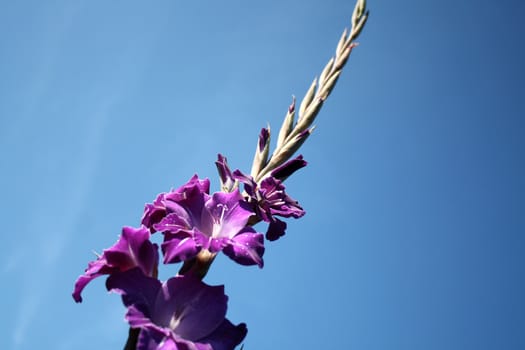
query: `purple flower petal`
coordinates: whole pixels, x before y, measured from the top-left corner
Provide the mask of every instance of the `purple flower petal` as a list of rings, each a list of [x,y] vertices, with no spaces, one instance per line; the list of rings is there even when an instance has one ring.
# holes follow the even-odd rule
[[[150,204],[146,204],[143,216],[141,223],[149,229],[150,229],[152,233],[156,231],[154,226],[162,220],[170,211],[174,213],[174,208],[170,208],[170,204],[173,202],[181,201],[185,200],[189,193],[193,192],[196,193],[202,193],[206,194],[209,193],[209,188],[210,184],[208,179],[199,179],[195,174],[187,183],[180,187],[167,193],[162,193],[158,195],[154,202]]]
[[[188,183],[175,190],[158,197],[155,202],[147,207],[158,211],[148,216],[149,223],[155,221],[150,230],[163,232],[164,238],[162,249],[164,257],[164,263],[176,263],[192,259],[203,249],[216,253],[232,244],[231,239],[244,230],[251,216],[255,215],[253,204],[245,201],[238,189],[228,193],[224,192],[217,192],[209,196],[209,180],[199,180],[195,175]],[[260,257],[249,259],[245,257],[258,251],[260,256],[265,249],[254,245],[247,250],[238,246],[234,251],[230,248],[230,255],[235,257],[234,261],[243,261],[245,265],[262,264]],[[219,156],[218,166],[224,171],[224,176],[231,176],[225,157]],[[156,216],[157,212],[165,215],[160,219]],[[150,219],[155,216],[155,220]]]
[[[262,128],[259,135],[258,142],[258,148],[259,152],[263,152],[264,149],[270,140],[270,133],[268,128]]]
[[[109,265],[118,267],[122,271],[138,266],[148,275],[152,275],[153,271],[156,267],[158,263],[158,255],[157,246],[149,241],[150,233],[145,227],[138,228],[124,227],[120,238],[116,244],[111,248],[103,251]]]
[[[141,329],[139,334],[136,346],[136,350],[156,350],[158,347],[159,342],[163,339],[162,338],[156,340],[152,337],[148,331],[149,330],[142,328],[144,329]]]
[[[157,223],[162,220],[162,219],[166,214],[166,209],[164,203],[164,199],[165,193],[161,193],[156,198],[153,203],[149,204],[149,203],[145,205],[144,213],[141,222],[141,224],[145,226],[150,229],[153,234],[154,232],[153,225]]]
[[[239,170],[238,169],[233,172],[233,177],[237,180],[244,184],[244,189],[247,194],[251,197],[256,197],[256,193],[255,191],[257,187],[257,184],[254,179],[250,176],[243,173]]]
[[[306,166],[307,162],[303,160],[303,156],[300,155],[295,158],[286,162],[273,170],[271,173],[271,176],[278,180],[283,181],[290,176],[296,171]]]
[[[298,202],[294,200],[285,193],[285,188],[282,182],[272,177],[268,177],[263,180],[260,185],[260,194],[265,200],[262,206],[265,212],[269,212],[271,216],[276,215],[284,217],[292,217],[297,218],[302,217],[305,213],[303,209],[299,206]]]
[[[228,245],[229,239],[227,238],[211,238],[207,247],[206,248],[212,253],[216,253],[222,250],[224,247]]]
[[[218,159],[215,163],[218,171],[221,183],[221,189],[225,192],[231,192],[234,186],[235,182],[230,169],[228,165],[226,157],[225,157],[218,153]]]
[[[274,220],[269,223],[268,229],[265,236],[269,241],[274,241],[278,239],[284,235],[287,225],[286,223],[276,218],[274,218]]]
[[[262,180],[260,184],[257,184],[252,177],[244,174],[237,169],[233,174],[234,178],[244,184],[244,189],[248,196],[246,200],[251,204],[258,219],[270,223],[266,237],[270,240],[275,240],[284,235],[284,231],[286,227],[285,223],[275,218],[275,216],[299,218],[303,216],[305,213],[301,206],[296,201],[286,194],[284,185],[280,180],[272,176],[267,177]],[[298,156],[297,158],[286,163],[282,166],[276,169],[278,176],[288,176],[294,171],[307,164],[302,160],[302,156]]]
[[[227,297],[224,293],[224,286],[209,286],[203,283],[199,279],[189,276],[170,278],[163,286],[162,299],[158,299],[156,305],[155,319],[157,323],[169,325],[173,332],[185,339],[196,341],[212,333],[223,321],[225,317],[227,308]]]
[[[124,227],[118,241],[111,248],[104,250],[102,255],[96,261],[90,262],[84,274],[77,279],[72,296],[77,303],[82,301],[81,293],[87,284],[93,279],[102,275],[115,273],[121,271],[125,271],[138,266],[146,275],[152,275],[156,272],[158,264],[158,246],[149,241],[150,233],[146,227],[143,226],[139,228]]]
[[[204,191],[203,189],[209,189],[209,180],[200,180],[194,177],[190,182],[179,189],[180,190],[166,195],[166,201],[165,201],[168,212],[173,212],[186,218],[189,223],[201,221],[202,208],[204,204],[209,198],[208,191]]]
[[[151,316],[149,311],[153,309],[156,298],[162,287],[161,283],[158,279],[146,276],[141,269],[137,267],[127,271],[114,273],[110,275],[106,281],[106,287],[108,291],[115,292],[122,295],[124,305],[128,307],[132,305],[145,315],[147,317]]]
[[[226,318],[223,323],[214,331],[214,333],[204,339],[201,340],[201,342],[210,344],[213,350],[228,350],[233,349],[239,344],[240,344],[245,337],[247,333],[247,329],[246,324],[242,323],[236,326],[235,326],[229,321]]]
[[[74,287],[74,291],[72,295],[74,299],[77,303],[82,302],[81,292],[82,292],[86,285],[94,279],[102,275],[107,274],[118,271],[118,268],[110,267],[104,257],[102,257],[97,260],[88,263],[88,267],[85,271],[84,275],[80,276],[77,280]]]
[[[243,199],[238,190],[231,193],[218,192],[214,193],[211,199],[206,204],[206,208],[211,217],[212,223],[212,232],[210,232],[211,237],[226,237],[231,238],[246,226],[249,218],[253,213],[243,200]]]
[[[185,230],[186,229],[191,228],[191,224],[190,219],[185,211],[183,212],[186,214],[171,213],[167,215],[158,223],[153,226],[155,230],[163,232],[177,233],[181,230]]]
[[[242,341],[246,334],[246,328],[244,324],[233,326],[225,317],[227,306],[227,297],[224,293],[224,286],[208,286],[197,278],[190,276],[178,276],[170,279],[163,284],[156,279],[145,275],[137,268],[123,272],[115,273],[109,277],[106,284],[108,289],[122,294],[123,300],[128,309],[126,318],[132,327],[141,329],[137,346],[137,350],[168,349],[213,350],[217,349],[232,350]]]
[[[181,233],[175,236],[164,242],[161,246],[163,252],[165,264],[176,263],[194,258],[200,251],[202,247],[193,235],[189,234],[184,237],[180,237],[185,234]]]
[[[262,234],[255,232],[252,228],[248,227],[243,230],[243,232],[234,237],[230,242],[223,250],[224,253],[233,260],[242,265],[258,265],[261,269],[263,266],[263,261],[262,257],[264,253],[264,238]]]

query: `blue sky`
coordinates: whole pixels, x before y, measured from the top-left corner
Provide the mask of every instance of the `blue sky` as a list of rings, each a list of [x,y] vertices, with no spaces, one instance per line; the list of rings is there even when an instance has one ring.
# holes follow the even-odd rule
[[[217,259],[205,281],[224,285],[230,298],[228,316],[234,323],[247,322],[249,330],[244,349],[525,349],[525,161],[525,78],[522,16],[525,6],[519,1],[407,1],[368,1],[371,17],[337,86],[316,122],[317,128],[301,151],[310,164],[287,182],[288,190],[308,212],[304,218],[290,222],[286,237],[267,246],[264,269],[237,266],[224,256]],[[349,25],[353,1],[284,0],[279,2],[85,1],[3,1],[0,5],[0,161],[4,241],[0,249],[3,319],[0,340],[1,349],[119,349],[125,341],[127,330],[119,297],[106,293],[103,277],[86,287],[83,304],[75,304],[70,295],[74,281],[98,252],[114,243],[123,225],[138,225],[144,204],[161,192],[182,184],[195,173],[211,179],[213,191],[220,187],[213,163],[218,152],[226,154],[232,167],[249,170],[258,131],[268,123],[277,131],[293,94],[300,98],[331,56],[343,28]],[[163,270],[163,278],[178,270],[176,265]]]

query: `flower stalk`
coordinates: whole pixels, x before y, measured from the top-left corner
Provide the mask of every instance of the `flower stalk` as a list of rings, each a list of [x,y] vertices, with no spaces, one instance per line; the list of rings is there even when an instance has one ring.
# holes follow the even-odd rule
[[[250,174],[231,170],[225,157],[219,154],[216,163],[220,181],[220,191],[210,194],[210,181],[194,175],[186,184],[161,194],[151,203],[146,204],[139,228],[124,227],[117,242],[88,264],[84,274],[77,279],[73,293],[74,301],[81,302],[83,289],[95,278],[107,275],[106,286],[107,290],[121,295],[127,311],[125,318],[131,324],[124,350],[160,350],[183,349],[210,350],[232,350],[242,342],[247,333],[246,324],[233,325],[226,317],[228,297],[224,293],[224,286],[208,286],[203,280],[215,258],[221,252],[233,261],[242,265],[264,267],[265,241],[275,241],[285,235],[287,224],[282,218],[299,218],[306,214],[298,202],[287,194],[283,181],[308,164],[301,155],[291,159],[315,129],[314,122],[324,103],[333,90],[368,18],[365,0],[357,0],[352,16],[350,30],[345,29],[337,45],[335,54],[328,62],[319,76],[314,79],[297,109],[294,96],[279,130],[275,150],[270,155],[271,126],[262,129],[259,135]],[[164,264],[182,263],[177,275],[163,282],[158,279],[159,245],[150,241],[154,234],[162,237],[161,250]],[[268,225],[265,233],[258,232],[253,226],[262,222]]]
[[[319,77],[314,79],[300,104],[298,118],[295,122],[296,102],[294,96],[285,117],[279,132],[277,146],[269,159],[261,158],[256,151],[251,174],[256,181],[260,181],[271,173],[274,169],[290,159],[315,129],[312,125],[322,106],[334,88],[347,61],[353,48],[357,46],[356,40],[365,26],[369,13],[366,9],[366,0],[357,0],[352,17],[352,26],[349,31],[345,28],[337,45],[335,55],[328,62],[322,71]],[[268,128],[267,143],[270,139],[270,129]]]

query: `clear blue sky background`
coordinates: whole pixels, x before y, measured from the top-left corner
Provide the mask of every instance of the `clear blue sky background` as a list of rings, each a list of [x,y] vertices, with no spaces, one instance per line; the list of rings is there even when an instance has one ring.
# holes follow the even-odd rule
[[[369,1],[371,18],[335,90],[319,116],[316,130],[301,152],[311,164],[288,181],[288,190],[308,210],[305,218],[289,223],[288,235],[267,247],[264,269],[237,266],[225,257],[218,258],[206,280],[212,284],[224,284],[230,297],[228,317],[234,322],[247,322],[249,330],[244,349],[415,349],[525,349],[525,90],[524,5],[519,1],[377,1]],[[211,179],[213,190],[219,189],[214,163],[218,151],[226,155],[234,168],[249,170],[259,129],[269,123],[277,130],[294,93],[299,99],[331,56],[343,28],[349,25],[354,1],[323,0],[241,1],[3,1],[0,5],[0,163],[3,233],[0,251],[1,305],[0,349],[121,349],[128,332],[119,296],[106,294],[103,277],[86,287],[84,304],[76,305],[70,295],[75,280],[95,252],[114,244],[122,225],[138,225],[144,204],[161,192],[183,183],[195,173]],[[163,278],[178,270],[173,266],[162,271]]]

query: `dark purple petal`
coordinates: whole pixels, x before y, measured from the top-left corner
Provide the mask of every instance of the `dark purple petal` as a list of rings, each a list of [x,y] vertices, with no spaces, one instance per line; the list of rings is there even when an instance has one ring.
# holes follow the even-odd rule
[[[210,344],[196,343],[184,339],[170,332],[167,334],[155,332],[148,326],[148,328],[142,328],[138,340],[136,350],[214,350]]]
[[[165,193],[160,193],[152,204],[149,203],[145,205],[144,213],[141,222],[141,224],[147,227],[153,234],[155,231],[153,227],[157,223],[166,215],[166,209],[164,205],[164,199]]]
[[[135,268],[123,272],[119,272],[111,274],[106,281],[106,287],[108,291],[115,292],[122,295],[123,304],[128,307],[133,306],[146,317],[150,317],[157,296],[161,290],[161,283],[158,279],[151,277],[145,275],[140,268]]]
[[[259,133],[258,146],[259,152],[262,152],[268,143],[269,142],[270,134],[269,129],[266,128],[262,128],[260,134]]]
[[[186,233],[182,233],[165,241],[161,246],[163,252],[165,264],[176,263],[194,258],[200,251],[202,247],[192,234],[190,234],[185,237]]]
[[[188,347],[178,346],[175,341],[171,338],[166,338],[164,341],[159,344],[157,348],[154,349],[158,350],[193,350]]]
[[[244,184],[244,189],[249,196],[252,197],[256,195],[255,190],[257,186],[257,184],[252,177],[243,173],[239,170],[235,170],[233,173],[233,177],[240,182]]]
[[[240,343],[246,334],[246,326],[242,324],[235,326],[225,319],[228,298],[224,293],[224,286],[208,286],[199,279],[192,276],[177,276],[168,280],[163,285],[155,278],[145,276],[138,267],[124,272],[116,273],[110,276],[106,283],[108,290],[122,294],[123,302],[128,308],[126,318],[132,328],[140,328],[136,350],[152,350],[165,349],[188,350],[233,350],[236,345]]]
[[[166,337],[163,335],[158,338],[152,336],[151,332],[147,329],[143,327],[140,331],[136,347],[136,350],[157,350],[159,343]]]
[[[275,221],[273,216],[292,217],[297,218],[302,217],[305,213],[303,209],[299,206],[298,202],[287,195],[285,191],[285,187],[280,180],[272,176],[264,178],[258,186],[252,177],[244,174],[237,169],[233,174],[236,179],[244,184],[244,189],[249,196],[247,199],[254,208],[255,213],[260,220],[267,222],[271,222]],[[303,157],[299,156],[286,166],[282,173],[285,174],[297,167],[294,171],[298,169]]]
[[[160,222],[170,211],[170,201],[175,202],[185,200],[188,195],[188,193],[193,191],[199,193],[209,193],[209,188],[210,184],[208,179],[201,180],[195,174],[186,184],[178,188],[167,193],[162,193],[158,195],[154,202],[150,204],[146,204],[142,220],[142,224],[146,226],[152,233],[156,231],[154,225]]]
[[[263,235],[254,231],[251,227],[247,227],[239,234],[235,236],[223,250],[224,253],[233,260],[242,265],[258,265],[261,269],[263,266],[263,261],[262,257],[264,253],[264,239]]]
[[[209,335],[224,321],[227,307],[227,297],[224,293],[224,286],[208,286],[198,279],[190,276],[178,276],[170,279],[160,287],[160,282],[155,279],[127,272],[111,276],[108,280],[108,289],[121,292],[125,301],[133,300],[137,303],[128,304],[129,309],[126,317],[133,327],[147,328],[156,338],[173,333],[187,340],[194,341]],[[141,283],[145,285],[145,293],[141,294],[135,287]],[[137,282],[133,283],[132,278],[136,278]]]
[[[209,344],[193,343],[180,338],[170,337],[161,342],[156,350],[215,350]]]
[[[273,170],[271,173],[271,176],[279,180],[283,181],[291,175],[296,171],[306,166],[307,162],[303,160],[303,156],[300,155],[295,158],[286,162]]]
[[[168,213],[173,212],[179,215],[188,216],[187,221],[195,223],[201,221],[201,212],[205,202],[209,199],[208,191],[202,189],[209,189],[209,180],[203,180],[195,179],[184,186],[178,191],[166,195],[166,201],[165,201]],[[181,206],[185,213],[181,211]]]
[[[104,255],[109,265],[118,267],[121,272],[139,265],[146,275],[152,275],[158,264],[158,246],[149,241],[150,233],[144,226],[139,228],[124,227],[119,241],[112,247],[104,251]]]
[[[284,236],[287,225],[286,223],[274,217],[274,221],[271,221],[268,227],[268,229],[265,236],[269,241],[274,241],[278,239],[283,236]]]
[[[231,192],[235,183],[235,181],[233,177],[230,169],[228,165],[226,157],[225,157],[218,153],[218,159],[215,163],[218,171],[221,183],[221,189],[226,192]]]
[[[242,323],[236,326],[233,325],[229,320],[225,319],[221,325],[210,335],[204,339],[200,340],[202,343],[206,343],[210,344],[213,350],[232,350],[243,341],[247,333],[247,329],[246,324]]]
[[[208,286],[198,279],[190,276],[178,276],[168,280],[163,286],[163,290],[156,302],[154,320],[156,324],[169,326],[174,333],[185,339],[192,341],[196,341],[212,333],[223,321],[226,314],[227,304],[227,297],[224,293],[224,286]]]
[[[139,340],[137,344],[137,350],[141,348],[138,346],[139,342],[144,349],[148,349],[153,346],[157,346],[164,340],[173,336],[172,330],[168,327],[156,324],[151,318],[150,316],[147,316],[134,305],[129,305],[125,318],[128,322],[131,328],[137,328],[141,329]],[[148,314],[154,311],[148,310]],[[153,347],[153,349],[157,349],[157,347]]]
[[[291,217],[298,218],[302,217],[305,213],[301,206],[293,199],[286,194],[285,187],[282,182],[272,177],[268,177],[263,180],[260,185],[260,195],[264,199],[260,205],[262,210],[271,216],[276,215],[284,217]]]

